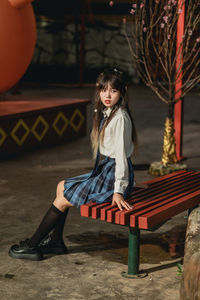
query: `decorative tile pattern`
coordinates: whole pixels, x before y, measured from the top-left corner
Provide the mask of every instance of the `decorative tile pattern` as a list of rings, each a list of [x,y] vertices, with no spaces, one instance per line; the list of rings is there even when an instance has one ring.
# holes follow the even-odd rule
[[[3,144],[7,136],[7,135],[3,129],[1,127],[0,130],[0,146]]]
[[[23,119],[20,119],[17,123],[15,127],[12,130],[10,135],[19,146],[21,146],[23,144],[30,132],[30,130],[26,123],[25,123]],[[18,129],[19,131],[21,126],[25,131],[22,137],[18,136]]]
[[[76,109],[73,114],[70,120],[70,124],[75,131],[78,132],[84,121],[84,117],[78,109]],[[77,118],[78,115],[79,120],[78,124],[76,124],[74,123],[76,118]]]
[[[59,109],[58,108],[34,111],[21,114],[19,119],[14,115],[4,119],[0,118],[0,158],[6,157],[11,154],[21,152],[43,146],[55,144],[75,138],[83,136],[86,134],[86,106],[85,104],[78,106],[71,104]]]
[[[61,136],[63,134],[67,127],[69,123],[68,119],[67,119],[63,113],[64,112],[59,112],[54,121],[52,126],[58,135]],[[58,121],[59,123],[61,119],[64,123],[61,129],[58,126]]]
[[[36,120],[31,130],[32,132],[39,142],[42,140],[49,128],[49,126],[45,119],[44,120],[43,116],[39,115],[39,116]],[[42,124],[44,127],[42,132],[41,133],[37,132],[37,128],[40,123],[42,123]]]

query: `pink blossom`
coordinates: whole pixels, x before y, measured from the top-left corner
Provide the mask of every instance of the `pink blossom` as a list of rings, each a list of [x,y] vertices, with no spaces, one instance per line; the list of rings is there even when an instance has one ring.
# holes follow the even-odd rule
[[[178,1],[173,1],[173,5],[175,6],[177,2]]]
[[[199,36],[196,40],[197,44],[198,43],[200,42],[200,38]]]
[[[192,30],[190,28],[188,31],[188,35],[191,36],[192,34]]]
[[[155,3],[158,4],[160,3],[160,0],[155,0]]]
[[[186,38],[185,37],[185,35],[182,35],[182,39]]]
[[[164,28],[165,24],[163,23],[161,23],[160,26],[162,28]]]
[[[163,19],[165,22],[166,24],[168,21],[168,16],[164,16]]]
[[[133,9],[131,9],[130,14],[132,14],[132,16],[135,12],[135,10]]]
[[[144,3],[141,3],[140,6],[140,8],[143,8],[144,7]]]
[[[147,30],[147,28],[145,26],[143,29],[143,32],[146,32]]]
[[[169,33],[168,38],[169,41],[171,37],[171,36]]]
[[[164,5],[164,10],[166,11],[171,9],[171,6],[170,5],[166,5],[165,7]]]
[[[142,22],[143,26],[145,23],[145,21],[143,19]]]
[[[111,7],[114,5],[114,1],[110,1],[109,4]]]
[[[196,52],[196,48],[195,48],[191,51]]]
[[[169,19],[172,15],[171,12],[170,14],[168,14]]]
[[[137,4],[133,4],[132,7],[136,9],[137,8]]]
[[[181,14],[182,13],[182,9],[180,7],[178,10],[178,14]]]

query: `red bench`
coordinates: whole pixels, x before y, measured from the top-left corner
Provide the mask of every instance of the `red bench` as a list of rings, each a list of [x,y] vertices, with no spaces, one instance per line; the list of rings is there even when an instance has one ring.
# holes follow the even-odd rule
[[[143,276],[139,270],[139,257],[140,235],[140,229],[154,231],[160,227],[161,225],[174,216],[186,210],[192,211],[191,210],[200,203],[200,172],[189,171],[178,171],[173,173],[144,182],[149,187],[145,189],[135,188],[128,201],[129,203],[133,205],[133,209],[129,211],[125,210],[121,211],[115,206],[113,206],[109,203],[98,204],[94,202],[91,202],[81,206],[81,216],[87,217],[91,217],[94,219],[100,218],[101,220],[129,227],[129,237],[128,260],[128,273],[123,275],[128,277]]]

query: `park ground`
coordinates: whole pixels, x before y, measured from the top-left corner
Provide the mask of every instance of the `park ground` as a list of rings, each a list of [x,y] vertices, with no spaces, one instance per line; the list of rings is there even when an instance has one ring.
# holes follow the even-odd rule
[[[44,260],[36,262],[12,259],[8,254],[9,247],[21,240],[31,236],[44,214],[51,204],[55,196],[56,185],[60,180],[87,172],[92,168],[89,134],[91,123],[92,108],[89,104],[87,122],[87,136],[82,138],[49,148],[37,150],[15,157],[0,161],[0,299],[5,300],[17,299],[22,300],[50,299],[57,300],[130,300],[179,300],[179,293],[180,279],[177,264],[182,262],[183,252],[179,258],[172,259],[169,253],[168,244],[173,235],[179,236],[182,252],[184,247],[184,239],[187,222],[187,212],[181,214],[167,222],[154,233],[142,231],[141,238],[141,261],[140,268],[148,273],[148,277],[137,279],[127,279],[121,276],[121,272],[127,271],[128,249],[128,229],[120,226],[86,218],[80,216],[79,210],[72,208],[69,213],[64,232],[64,240],[69,249],[69,255],[53,256],[46,256]],[[139,147],[137,155],[133,159],[136,181],[140,182],[153,178],[148,172],[149,163],[161,160],[164,123],[168,108],[147,88],[143,86],[130,86],[129,93],[131,108],[134,116],[139,138]],[[185,99],[183,154],[189,170],[200,171],[200,119],[199,115],[200,107],[200,91],[197,87]],[[44,87],[22,86],[20,95],[5,94],[3,99],[24,99],[30,96],[54,96],[92,99],[94,87]]]

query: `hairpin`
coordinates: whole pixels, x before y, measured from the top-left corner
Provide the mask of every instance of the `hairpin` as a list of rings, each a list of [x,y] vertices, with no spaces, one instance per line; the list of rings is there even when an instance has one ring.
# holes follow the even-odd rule
[[[123,73],[116,68],[113,68],[113,71],[117,73],[121,74]]]

